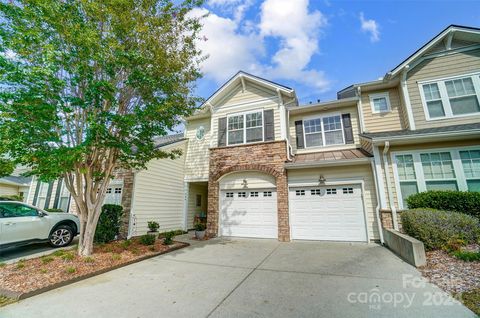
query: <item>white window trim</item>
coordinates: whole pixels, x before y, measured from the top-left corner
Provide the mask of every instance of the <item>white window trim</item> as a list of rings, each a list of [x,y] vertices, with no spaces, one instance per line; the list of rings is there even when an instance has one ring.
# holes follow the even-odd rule
[[[426,181],[424,177],[423,167],[420,158],[420,153],[449,152],[451,156],[458,189],[460,191],[468,191],[467,180],[463,170],[460,155],[460,151],[473,150],[480,149],[480,145],[473,146],[454,148],[438,148],[404,151],[399,151],[391,152],[390,157],[394,174],[395,188],[397,195],[397,202],[400,209],[405,209],[403,202],[397,165],[395,158],[396,155],[412,155],[413,159],[418,191],[423,192],[427,191],[426,188]],[[452,180],[450,179],[441,179],[444,180]]]
[[[308,116],[302,118],[303,136],[305,149],[310,148],[308,149],[323,148],[334,147],[340,145],[345,145],[345,134],[343,125],[342,114],[337,112],[335,113],[331,113],[325,114],[321,116],[315,115]],[[326,145],[325,142],[325,133],[323,121],[323,118],[333,117],[335,116],[339,116],[340,118],[342,137],[342,143],[332,144]],[[305,127],[304,125],[306,120],[311,120],[314,119],[320,119],[321,128],[322,140],[322,144],[324,145],[318,146],[307,146],[306,137]]]
[[[227,116],[226,131],[226,141],[227,141],[226,145],[229,146],[233,146],[247,144],[251,144],[263,142],[265,141],[265,126],[264,109],[258,109],[250,111],[237,113],[228,114]],[[246,115],[254,113],[258,113],[259,112],[263,113],[262,114],[262,139],[261,141],[247,142],[246,139],[246,133],[247,129],[246,124]],[[243,141],[242,143],[230,144],[229,141],[229,132],[228,125],[230,116],[231,117],[236,117],[239,116],[243,116]]]
[[[480,103],[480,71],[477,72],[453,76],[434,79],[434,80],[421,81],[417,82],[419,91],[426,120],[429,121],[443,120],[453,118],[457,118],[473,116],[480,116],[480,112],[457,115],[453,114],[448,95],[445,84],[445,81],[453,80],[457,79],[470,77],[472,80],[476,94],[478,102]],[[423,88],[423,85],[428,84],[433,84],[435,82],[438,86],[444,110],[445,116],[432,118],[430,117]]]
[[[391,112],[391,105],[389,96],[389,92],[380,92],[382,93],[369,94],[369,96],[371,108],[372,113],[377,114],[379,114]],[[374,101],[374,99],[378,99],[379,98],[386,98],[387,110],[383,111],[379,110],[380,111],[375,110]]]

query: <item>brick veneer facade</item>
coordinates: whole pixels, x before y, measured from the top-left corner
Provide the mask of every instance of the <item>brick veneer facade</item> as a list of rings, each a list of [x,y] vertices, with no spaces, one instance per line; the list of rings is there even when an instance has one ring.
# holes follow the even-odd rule
[[[132,204],[133,189],[134,183],[134,174],[132,170],[123,170],[115,173],[115,179],[119,179],[123,180],[123,184],[122,197],[121,205],[123,206],[123,210],[122,223],[120,229],[120,238],[127,238],[129,226],[131,208]]]
[[[383,209],[385,210],[380,210],[380,215],[382,226],[383,228],[392,229],[393,229],[393,216],[391,210]],[[400,232],[402,230],[401,217],[400,218],[401,212],[402,211],[397,211],[397,221],[399,228]]]
[[[208,195],[207,232],[210,237],[218,236],[219,206],[219,181],[221,177],[228,173],[246,171],[259,171],[274,176],[276,180],[277,192],[278,234],[279,241],[289,241],[290,237],[288,207],[288,197],[287,174],[283,164],[287,161],[286,141],[275,141],[249,145],[243,145],[232,147],[226,147],[210,148]]]

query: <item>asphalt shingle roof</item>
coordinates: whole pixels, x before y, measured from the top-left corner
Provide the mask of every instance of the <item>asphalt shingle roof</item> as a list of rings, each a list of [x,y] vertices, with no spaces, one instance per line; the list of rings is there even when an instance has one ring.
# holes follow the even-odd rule
[[[311,163],[324,161],[341,160],[359,159],[371,157],[371,155],[361,149],[351,149],[347,150],[330,151],[313,153],[303,154],[296,154],[293,160],[293,163]]]
[[[164,136],[154,138],[154,142],[156,147],[157,148],[171,144],[181,141],[185,139],[183,133],[178,133],[180,134],[175,134]]]

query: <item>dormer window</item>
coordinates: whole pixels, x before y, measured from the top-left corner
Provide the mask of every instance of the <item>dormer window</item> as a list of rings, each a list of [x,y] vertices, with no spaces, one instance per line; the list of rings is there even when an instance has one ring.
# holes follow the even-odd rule
[[[480,73],[471,75],[454,77],[440,80],[419,83],[421,96],[427,120],[431,120],[449,118],[463,116],[468,116],[474,114],[480,114],[480,106],[479,102],[480,94]]]
[[[227,144],[231,145],[255,142],[260,142],[264,140],[263,117],[263,111],[255,111],[241,114],[237,114],[228,116],[228,124],[227,128],[228,132],[227,137]]]
[[[388,91],[383,93],[373,94],[369,95],[371,107],[372,109],[372,113],[383,113],[390,112],[391,108],[390,103]]]

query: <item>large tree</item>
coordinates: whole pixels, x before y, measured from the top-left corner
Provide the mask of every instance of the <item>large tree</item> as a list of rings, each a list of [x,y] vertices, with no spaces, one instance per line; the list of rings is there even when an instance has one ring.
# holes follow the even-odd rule
[[[117,169],[142,169],[149,160],[176,155],[155,149],[153,137],[164,135],[179,122],[180,118],[191,114],[199,100],[191,93],[195,81],[200,75],[198,67],[202,57],[195,44],[200,26],[198,19],[191,17],[190,11],[201,3],[195,0],[176,1],[164,0],[20,0],[1,2],[0,7],[0,141],[4,153],[16,164],[23,164],[31,168],[31,173],[44,181],[62,178],[76,203],[81,224],[78,254],[87,256],[93,252],[93,238],[108,184]]]

